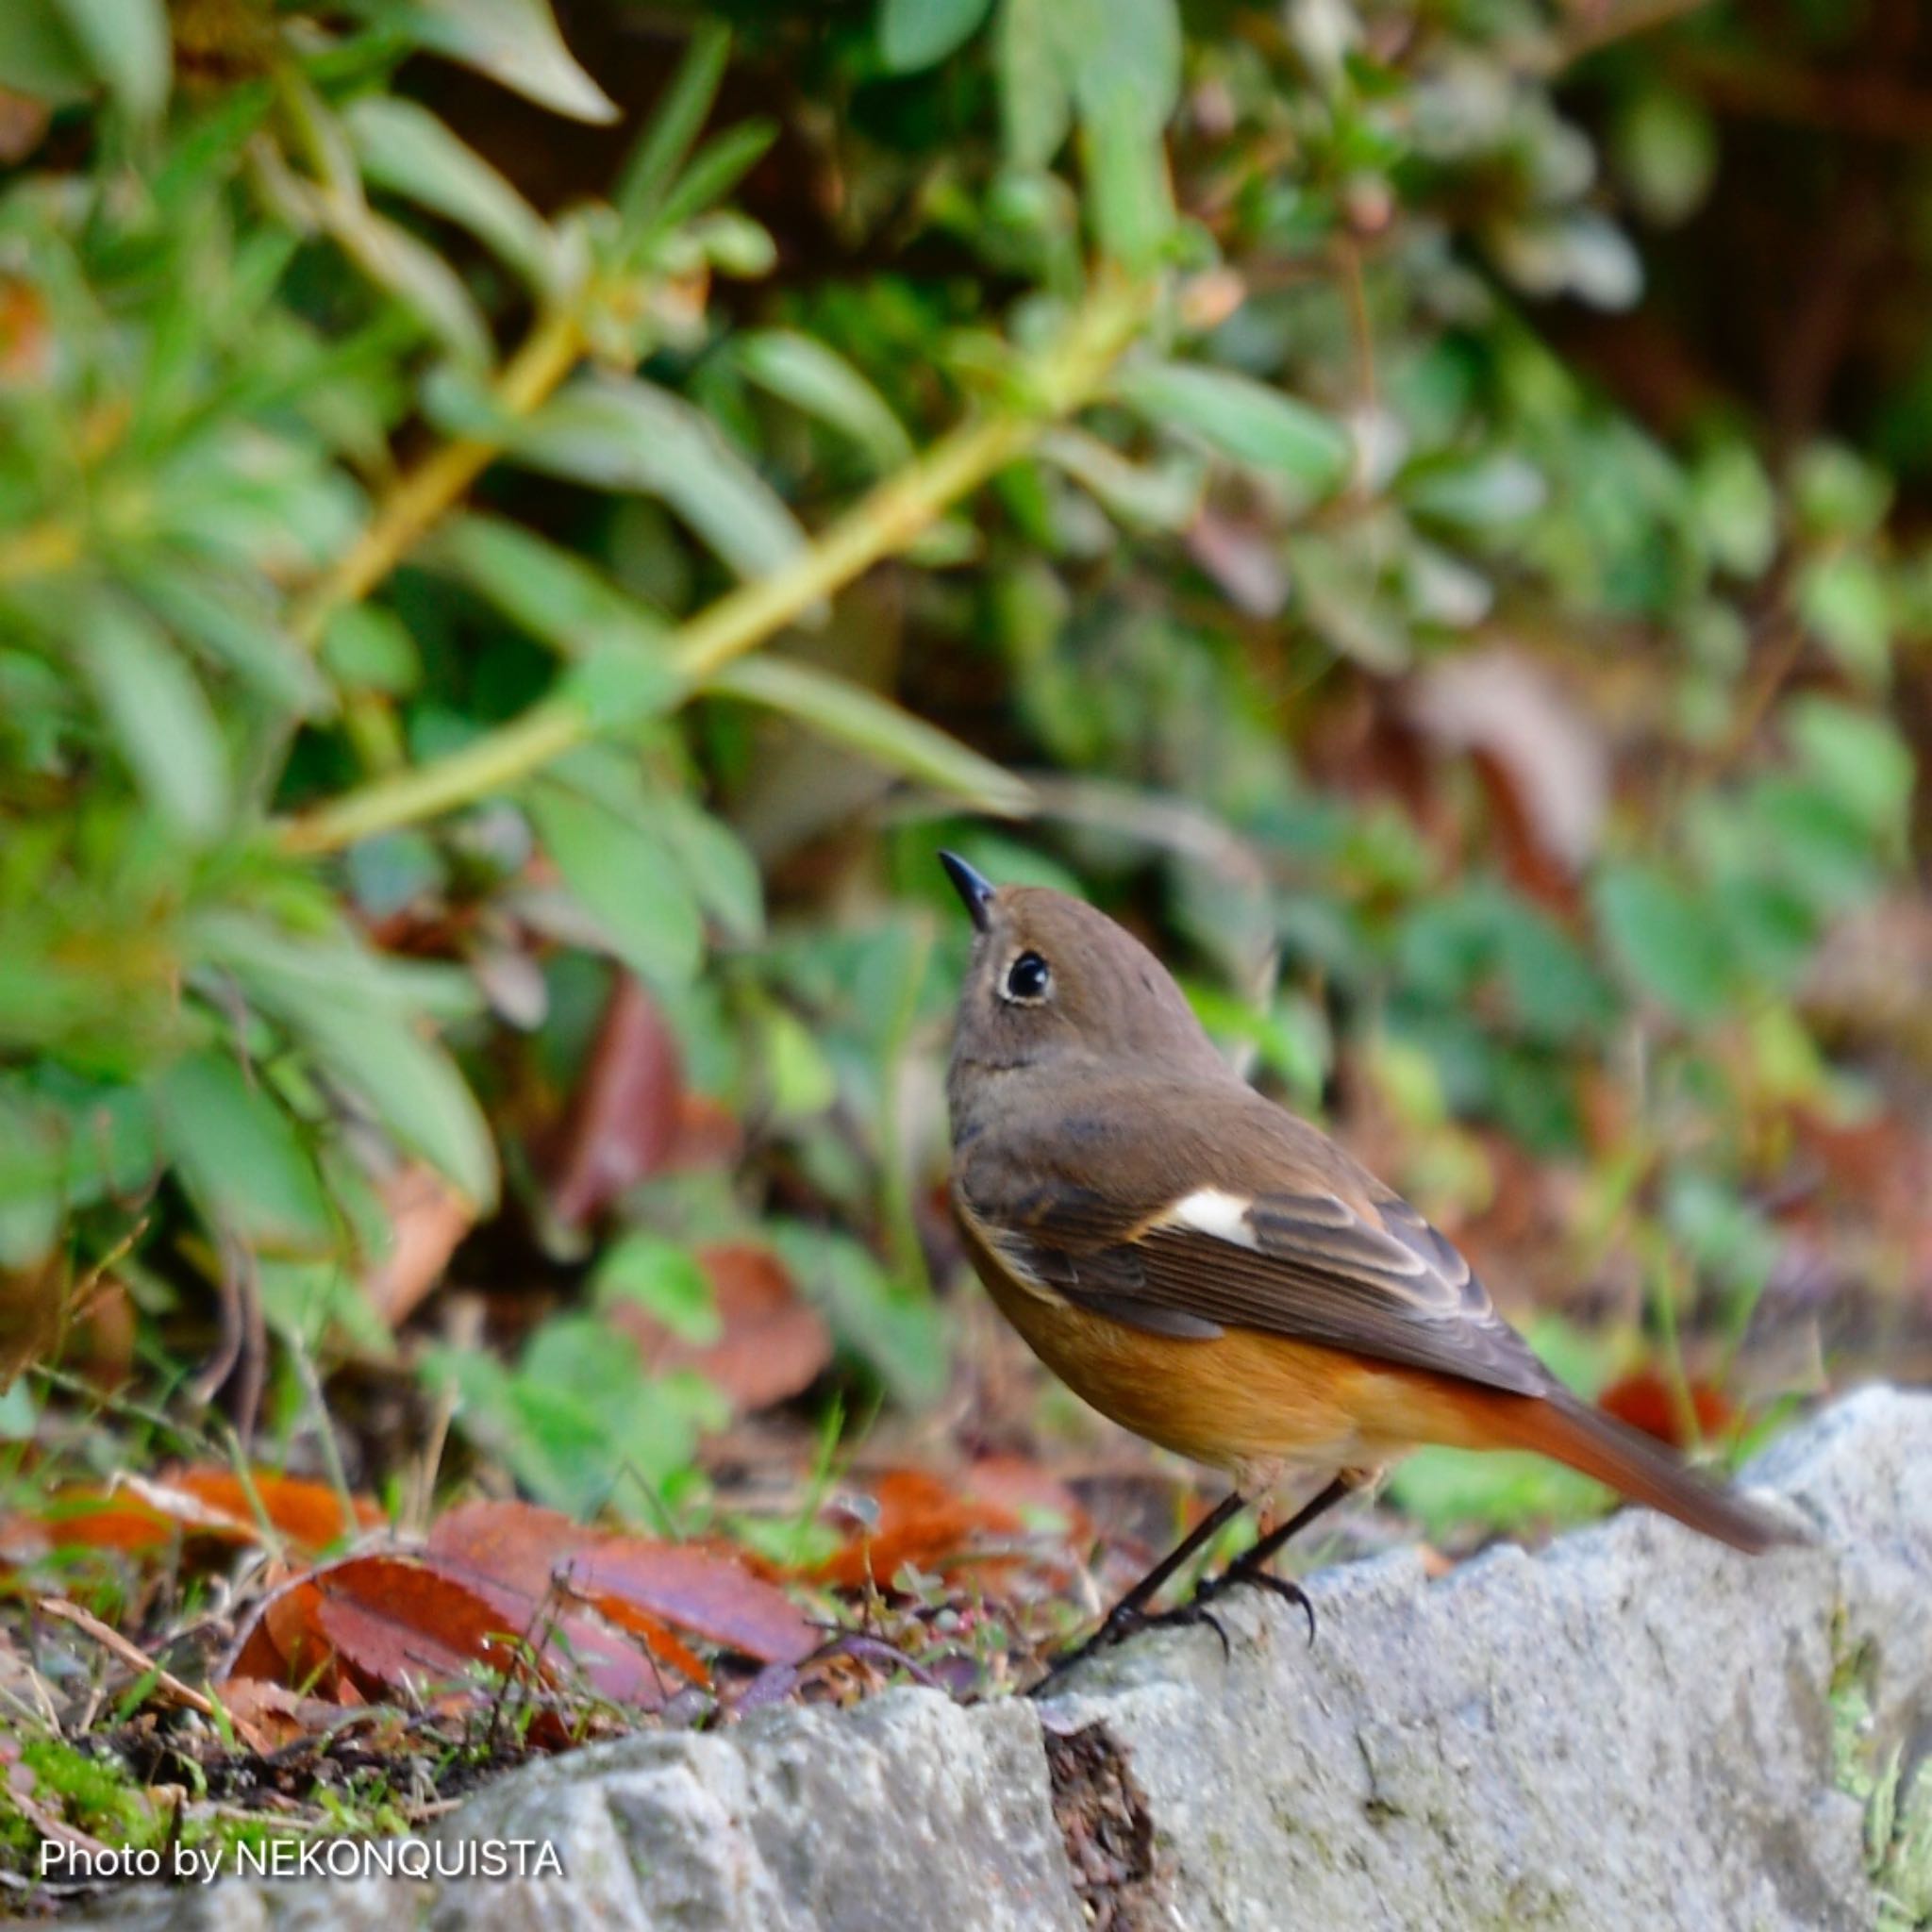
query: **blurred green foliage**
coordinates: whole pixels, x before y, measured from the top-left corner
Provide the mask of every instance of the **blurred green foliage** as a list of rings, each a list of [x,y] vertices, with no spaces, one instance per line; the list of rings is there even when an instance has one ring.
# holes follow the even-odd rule
[[[1914,761],[1893,696],[1932,628],[1932,569],[1893,498],[1931,363],[1911,363],[1860,425],[1775,412],[1718,383],[1647,424],[1584,318],[1629,309],[1714,193],[1728,163],[1719,76],[1844,41],[1819,9],[1779,8],[1774,47],[1737,12],[1596,6],[898,0],[847,7],[572,8],[570,52],[543,2],[13,0],[0,27],[9,165],[0,178],[0,1260],[22,1308],[14,1365],[52,1346],[47,1319],[110,1267],[150,1325],[258,1303],[282,1337],[334,1355],[388,1346],[357,1286],[389,1253],[397,1173],[429,1163],[485,1229],[525,1226],[555,1286],[603,1241],[550,1212],[558,1124],[588,1080],[613,971],[636,974],[670,1023],[689,1081],[753,1129],[738,1172],[663,1175],[625,1191],[589,1287],[499,1353],[446,1339],[427,1360],[465,1427],[541,1497],[583,1509],[611,1495],[613,1460],[674,1506],[720,1402],[689,1374],[654,1384],[597,1314],[612,1295],[703,1334],[694,1243],[748,1235],[774,1247],[887,1391],[928,1401],[945,1374],[926,1270],[941,1233],[934,1067],[963,942],[928,860],[941,830],[997,875],[1067,882],[1158,927],[1208,1018],[1286,1098],[1355,1130],[1434,1211],[1463,1224],[1493,1207],[1511,1150],[1575,1181],[1526,1273],[1608,1282],[1624,1329],[1715,1303],[1733,1343],[1777,1262],[1766,1212],[1800,1115],[1852,1122],[1877,1098],[1807,1001],[1822,944],[1906,876]],[[1000,831],[933,822],[954,811],[1034,814]]]

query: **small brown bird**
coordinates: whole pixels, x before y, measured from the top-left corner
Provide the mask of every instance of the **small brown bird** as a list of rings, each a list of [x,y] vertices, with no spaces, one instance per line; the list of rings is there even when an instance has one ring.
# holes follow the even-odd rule
[[[1055,891],[994,887],[957,856],[940,856],[975,926],[948,1076],[954,1201],[975,1268],[1001,1309],[1048,1368],[1093,1407],[1141,1437],[1229,1474],[1233,1492],[1112,1611],[1096,1643],[1147,1621],[1143,1607],[1195,1549],[1291,1468],[1336,1473],[1314,1499],[1198,1591],[1186,1618],[1233,1582],[1257,1582],[1308,1607],[1297,1588],[1267,1573],[1266,1561],[1293,1534],[1404,1452],[1423,1444],[1536,1450],[1744,1552],[1799,1539],[1765,1512],[1690,1471],[1665,1446],[1602,1415],[1569,1393],[1498,1313],[1467,1262],[1440,1231],[1327,1138],[1249,1087],[1217,1052],[1173,979],[1142,943],[1096,909]]]

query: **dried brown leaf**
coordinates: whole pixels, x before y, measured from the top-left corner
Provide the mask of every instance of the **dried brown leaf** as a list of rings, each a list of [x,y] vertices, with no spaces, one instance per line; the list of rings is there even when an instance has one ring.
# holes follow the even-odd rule
[[[663,1169],[678,1133],[682,1079],[681,1059],[674,1034],[647,991],[633,975],[622,974],[614,984],[551,1169],[550,1191],[553,1212],[568,1225],[584,1225],[632,1185]]]

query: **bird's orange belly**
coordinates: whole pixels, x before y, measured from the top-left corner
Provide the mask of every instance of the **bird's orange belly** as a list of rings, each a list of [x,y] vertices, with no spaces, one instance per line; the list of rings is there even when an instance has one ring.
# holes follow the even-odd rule
[[[1231,1328],[1211,1339],[1184,1339],[1148,1332],[1076,1307],[1058,1296],[1016,1283],[994,1264],[980,1269],[997,1306],[1046,1366],[1086,1402],[1115,1423],[1161,1446],[1231,1474],[1246,1487],[1262,1487],[1285,1467],[1337,1468],[1376,1466],[1423,1441],[1468,1442],[1474,1419],[1436,1377],[1365,1361],[1352,1355],[1253,1330]]]

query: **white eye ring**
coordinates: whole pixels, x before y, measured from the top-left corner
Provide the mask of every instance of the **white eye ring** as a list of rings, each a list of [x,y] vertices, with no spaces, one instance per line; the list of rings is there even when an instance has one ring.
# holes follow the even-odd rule
[[[1046,998],[1052,983],[1052,973],[1047,961],[1036,951],[1027,949],[1015,956],[1002,974],[999,988],[1000,997],[1011,1004],[1037,1005]]]

